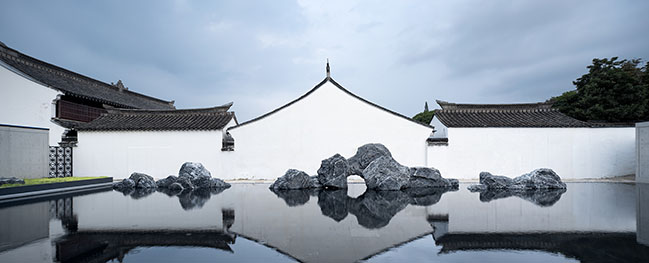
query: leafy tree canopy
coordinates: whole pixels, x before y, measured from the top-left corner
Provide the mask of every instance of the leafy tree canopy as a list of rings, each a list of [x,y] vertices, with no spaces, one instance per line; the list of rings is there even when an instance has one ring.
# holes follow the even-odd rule
[[[428,105],[427,102],[425,102],[424,111],[413,116],[413,119],[418,122],[428,125],[431,121],[434,116],[434,111],[429,111]]]
[[[576,90],[566,92],[561,95],[550,99],[554,103],[553,107],[557,108],[565,114],[581,120],[616,122],[633,122],[649,120],[649,62],[644,67],[640,67],[640,59],[626,60],[620,60],[616,57],[609,59],[593,59],[593,64],[587,67],[589,71],[572,83],[576,86]]]

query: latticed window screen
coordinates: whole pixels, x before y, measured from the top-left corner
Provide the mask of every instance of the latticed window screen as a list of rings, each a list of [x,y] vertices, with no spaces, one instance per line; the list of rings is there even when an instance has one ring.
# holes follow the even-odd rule
[[[57,117],[65,119],[87,122],[91,121],[100,116],[101,114],[106,112],[106,109],[98,108],[86,105],[63,100],[58,100],[57,111],[58,109]]]
[[[49,177],[72,177],[72,165],[73,164],[72,157],[72,147],[50,146],[49,161]]]

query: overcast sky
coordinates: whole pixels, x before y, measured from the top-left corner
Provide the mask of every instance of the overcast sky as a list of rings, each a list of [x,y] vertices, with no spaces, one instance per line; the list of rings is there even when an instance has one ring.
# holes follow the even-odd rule
[[[334,79],[352,92],[373,102],[408,116],[421,112],[425,100],[434,108],[436,99],[454,102],[487,103],[537,102],[573,89],[572,81],[584,74],[593,58],[613,57],[649,59],[649,1],[592,1],[339,1],[44,1],[4,0],[0,6],[0,40],[10,47],[37,58],[108,83],[121,79],[131,90],[168,100],[175,100],[178,108],[216,106],[232,101],[239,121],[248,120],[283,105],[305,93],[325,77],[325,61],[329,58]]]

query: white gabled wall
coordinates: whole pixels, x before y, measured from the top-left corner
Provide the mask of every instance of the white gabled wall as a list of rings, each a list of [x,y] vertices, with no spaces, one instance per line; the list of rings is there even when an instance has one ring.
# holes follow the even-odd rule
[[[467,179],[477,179],[481,171],[487,171],[493,174],[504,175],[514,177],[541,167],[553,169],[560,176],[565,179],[598,178],[635,174],[635,139],[634,128],[628,128],[448,128],[448,145],[434,145],[428,146],[427,161],[428,166],[438,168],[444,177]]]
[[[286,170],[292,168],[302,170],[314,176],[323,159],[338,153],[348,158],[354,155],[358,147],[368,143],[383,143],[392,153],[394,158],[403,165],[412,166],[424,166],[426,161],[426,140],[431,133],[432,129],[387,112],[354,97],[340,89],[330,82],[327,82],[304,98],[266,117],[233,129],[229,131],[235,140],[235,151],[231,154],[224,174],[232,178],[255,178],[274,179],[283,175]]]
[[[49,128],[49,146],[57,146],[65,129],[51,121],[55,108],[53,102],[61,93],[48,87],[44,86],[10,70],[6,64],[0,63],[0,93],[2,97],[2,103],[0,103],[0,124],[45,128]]]
[[[141,172],[157,178],[163,178],[169,175],[177,175],[181,165],[185,162],[200,162],[216,177],[220,177],[219,172],[223,163],[221,151],[222,141],[222,130],[214,130],[210,131],[93,131],[78,131],[78,145],[74,150],[74,158],[73,173],[75,177],[92,176],[110,176],[116,179],[128,178],[132,172]]]

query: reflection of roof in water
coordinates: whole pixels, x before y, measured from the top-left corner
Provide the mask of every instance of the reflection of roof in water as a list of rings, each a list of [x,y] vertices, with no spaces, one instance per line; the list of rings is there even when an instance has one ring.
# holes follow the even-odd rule
[[[131,250],[137,247],[148,246],[181,246],[204,247],[214,248],[231,252],[230,244],[234,244],[236,235],[219,231],[98,231],[96,232],[78,232],[69,234],[54,242],[56,247],[56,260],[60,262],[105,262],[114,259],[120,259]]]
[[[459,251],[482,250],[536,250],[562,254],[570,258],[574,258],[584,262],[649,262],[649,247],[637,244],[635,233],[560,233],[538,233],[534,234],[514,233],[484,234],[474,234],[470,233],[460,234],[447,234],[436,239],[436,245],[442,245],[441,253],[449,253]]]

